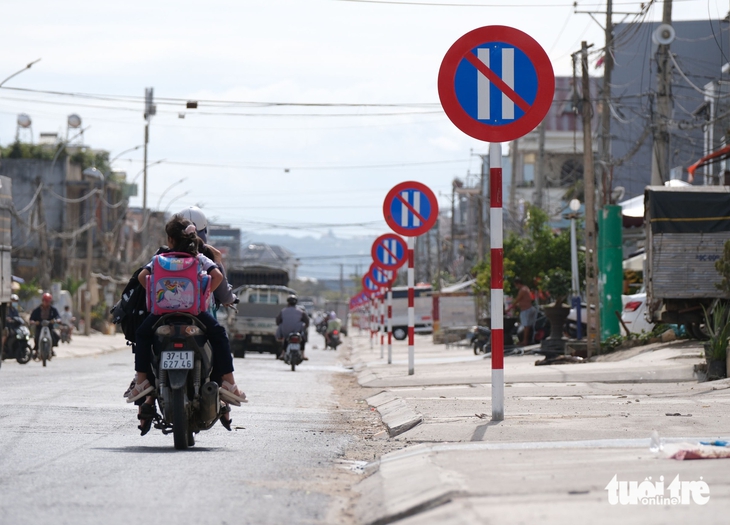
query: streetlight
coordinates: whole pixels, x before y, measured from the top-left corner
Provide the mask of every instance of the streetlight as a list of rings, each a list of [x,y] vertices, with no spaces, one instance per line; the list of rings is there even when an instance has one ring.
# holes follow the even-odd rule
[[[33,65],[41,60],[41,58],[38,59],[29,63],[23,68],[9,76],[0,82],[0,87],[1,87],[9,80],[23,72],[32,67],[32,65]]]
[[[109,165],[111,166],[114,161],[122,155],[129,152],[137,150],[142,147],[143,147],[143,145],[139,145],[134,147],[123,151],[117,155],[109,161]]]
[[[189,191],[186,191],[182,193],[173,198],[168,204],[162,214],[167,213],[173,203],[190,193]]]
[[[159,210],[160,207],[163,199],[166,194],[172,189],[179,184],[187,180],[187,176],[177,181],[172,184],[164,190],[160,197],[156,208]]]
[[[84,335],[90,335],[91,321],[91,283],[93,256],[93,233],[94,227],[87,229],[86,262],[86,289],[84,293]],[[83,170],[82,174],[87,177],[97,178],[103,187],[105,180],[103,173],[93,166]],[[94,206],[88,205],[90,221],[96,220],[100,199],[97,196]],[[97,223],[97,227],[102,226]]]
[[[576,221],[581,205],[579,199],[572,199],[569,204],[569,208],[573,212],[567,216],[571,219],[571,269],[572,305],[576,310],[577,339],[582,339],[581,301],[580,294],[577,250]]]
[[[147,169],[152,166],[160,164],[166,161],[166,159],[162,159],[149,164],[147,164],[146,168],[144,168],[138,172],[135,176],[130,182],[130,184],[133,184],[137,179],[137,178],[145,172],[145,169]]]

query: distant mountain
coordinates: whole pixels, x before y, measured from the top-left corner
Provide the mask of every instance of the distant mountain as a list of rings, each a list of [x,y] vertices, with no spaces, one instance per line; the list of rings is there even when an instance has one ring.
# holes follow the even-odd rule
[[[367,236],[348,238],[339,238],[331,234],[320,237],[311,236],[303,237],[297,237],[288,235],[262,234],[250,232],[243,232],[243,237],[249,243],[264,243],[281,246],[292,252],[301,262],[298,271],[298,278],[339,279],[340,273],[340,267],[342,263],[345,280],[354,273],[361,273],[367,270],[371,262],[370,248],[375,237]]]

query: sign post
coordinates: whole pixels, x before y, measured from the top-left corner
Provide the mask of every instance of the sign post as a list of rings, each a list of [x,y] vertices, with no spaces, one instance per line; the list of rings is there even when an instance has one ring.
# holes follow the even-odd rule
[[[387,291],[387,326],[388,364],[392,364],[392,283],[395,279],[397,270],[407,261],[407,244],[402,238],[394,234],[386,234],[377,238],[372,245],[371,253],[376,265],[382,270],[391,272],[390,281]]]
[[[501,144],[522,137],[539,125],[549,110],[552,103],[555,87],[553,68],[547,55],[540,45],[528,35],[514,28],[503,26],[487,26],[470,31],[457,40],[446,53],[439,70],[438,83],[439,96],[444,111],[457,128],[472,137],[490,143],[490,252],[491,272],[492,386],[492,420],[499,421],[504,420],[504,343],[503,324],[504,305],[503,282],[503,245]]]
[[[415,320],[414,303],[415,290],[414,273],[414,255],[413,250],[416,237],[429,231],[434,225],[438,218],[438,203],[435,195],[428,187],[418,182],[410,181],[401,183],[392,188],[386,196],[383,207],[384,215],[387,224],[397,233],[407,237],[408,283],[408,375],[414,375]]]

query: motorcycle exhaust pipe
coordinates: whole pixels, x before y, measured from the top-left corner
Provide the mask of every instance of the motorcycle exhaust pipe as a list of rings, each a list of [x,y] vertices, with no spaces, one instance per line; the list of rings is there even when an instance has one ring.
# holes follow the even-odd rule
[[[207,422],[214,420],[217,416],[220,405],[219,394],[219,387],[214,381],[210,381],[202,385],[200,397],[200,420]]]

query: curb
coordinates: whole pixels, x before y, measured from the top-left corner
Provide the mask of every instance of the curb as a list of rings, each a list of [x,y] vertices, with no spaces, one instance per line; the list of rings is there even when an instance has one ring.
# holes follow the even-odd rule
[[[404,400],[388,392],[384,391],[370,397],[366,400],[370,406],[376,408],[380,415],[383,423],[386,427],[391,438],[399,435],[411,429],[420,424],[423,420],[423,416],[408,407]]]
[[[418,445],[389,454],[380,459],[378,472],[358,483],[357,489],[362,496],[356,512],[361,522],[370,525],[384,525],[396,522],[446,504],[468,493],[463,480],[433,463],[430,450],[422,445]],[[407,479],[418,480],[413,483],[403,483]],[[380,504],[372,505],[375,500]]]

